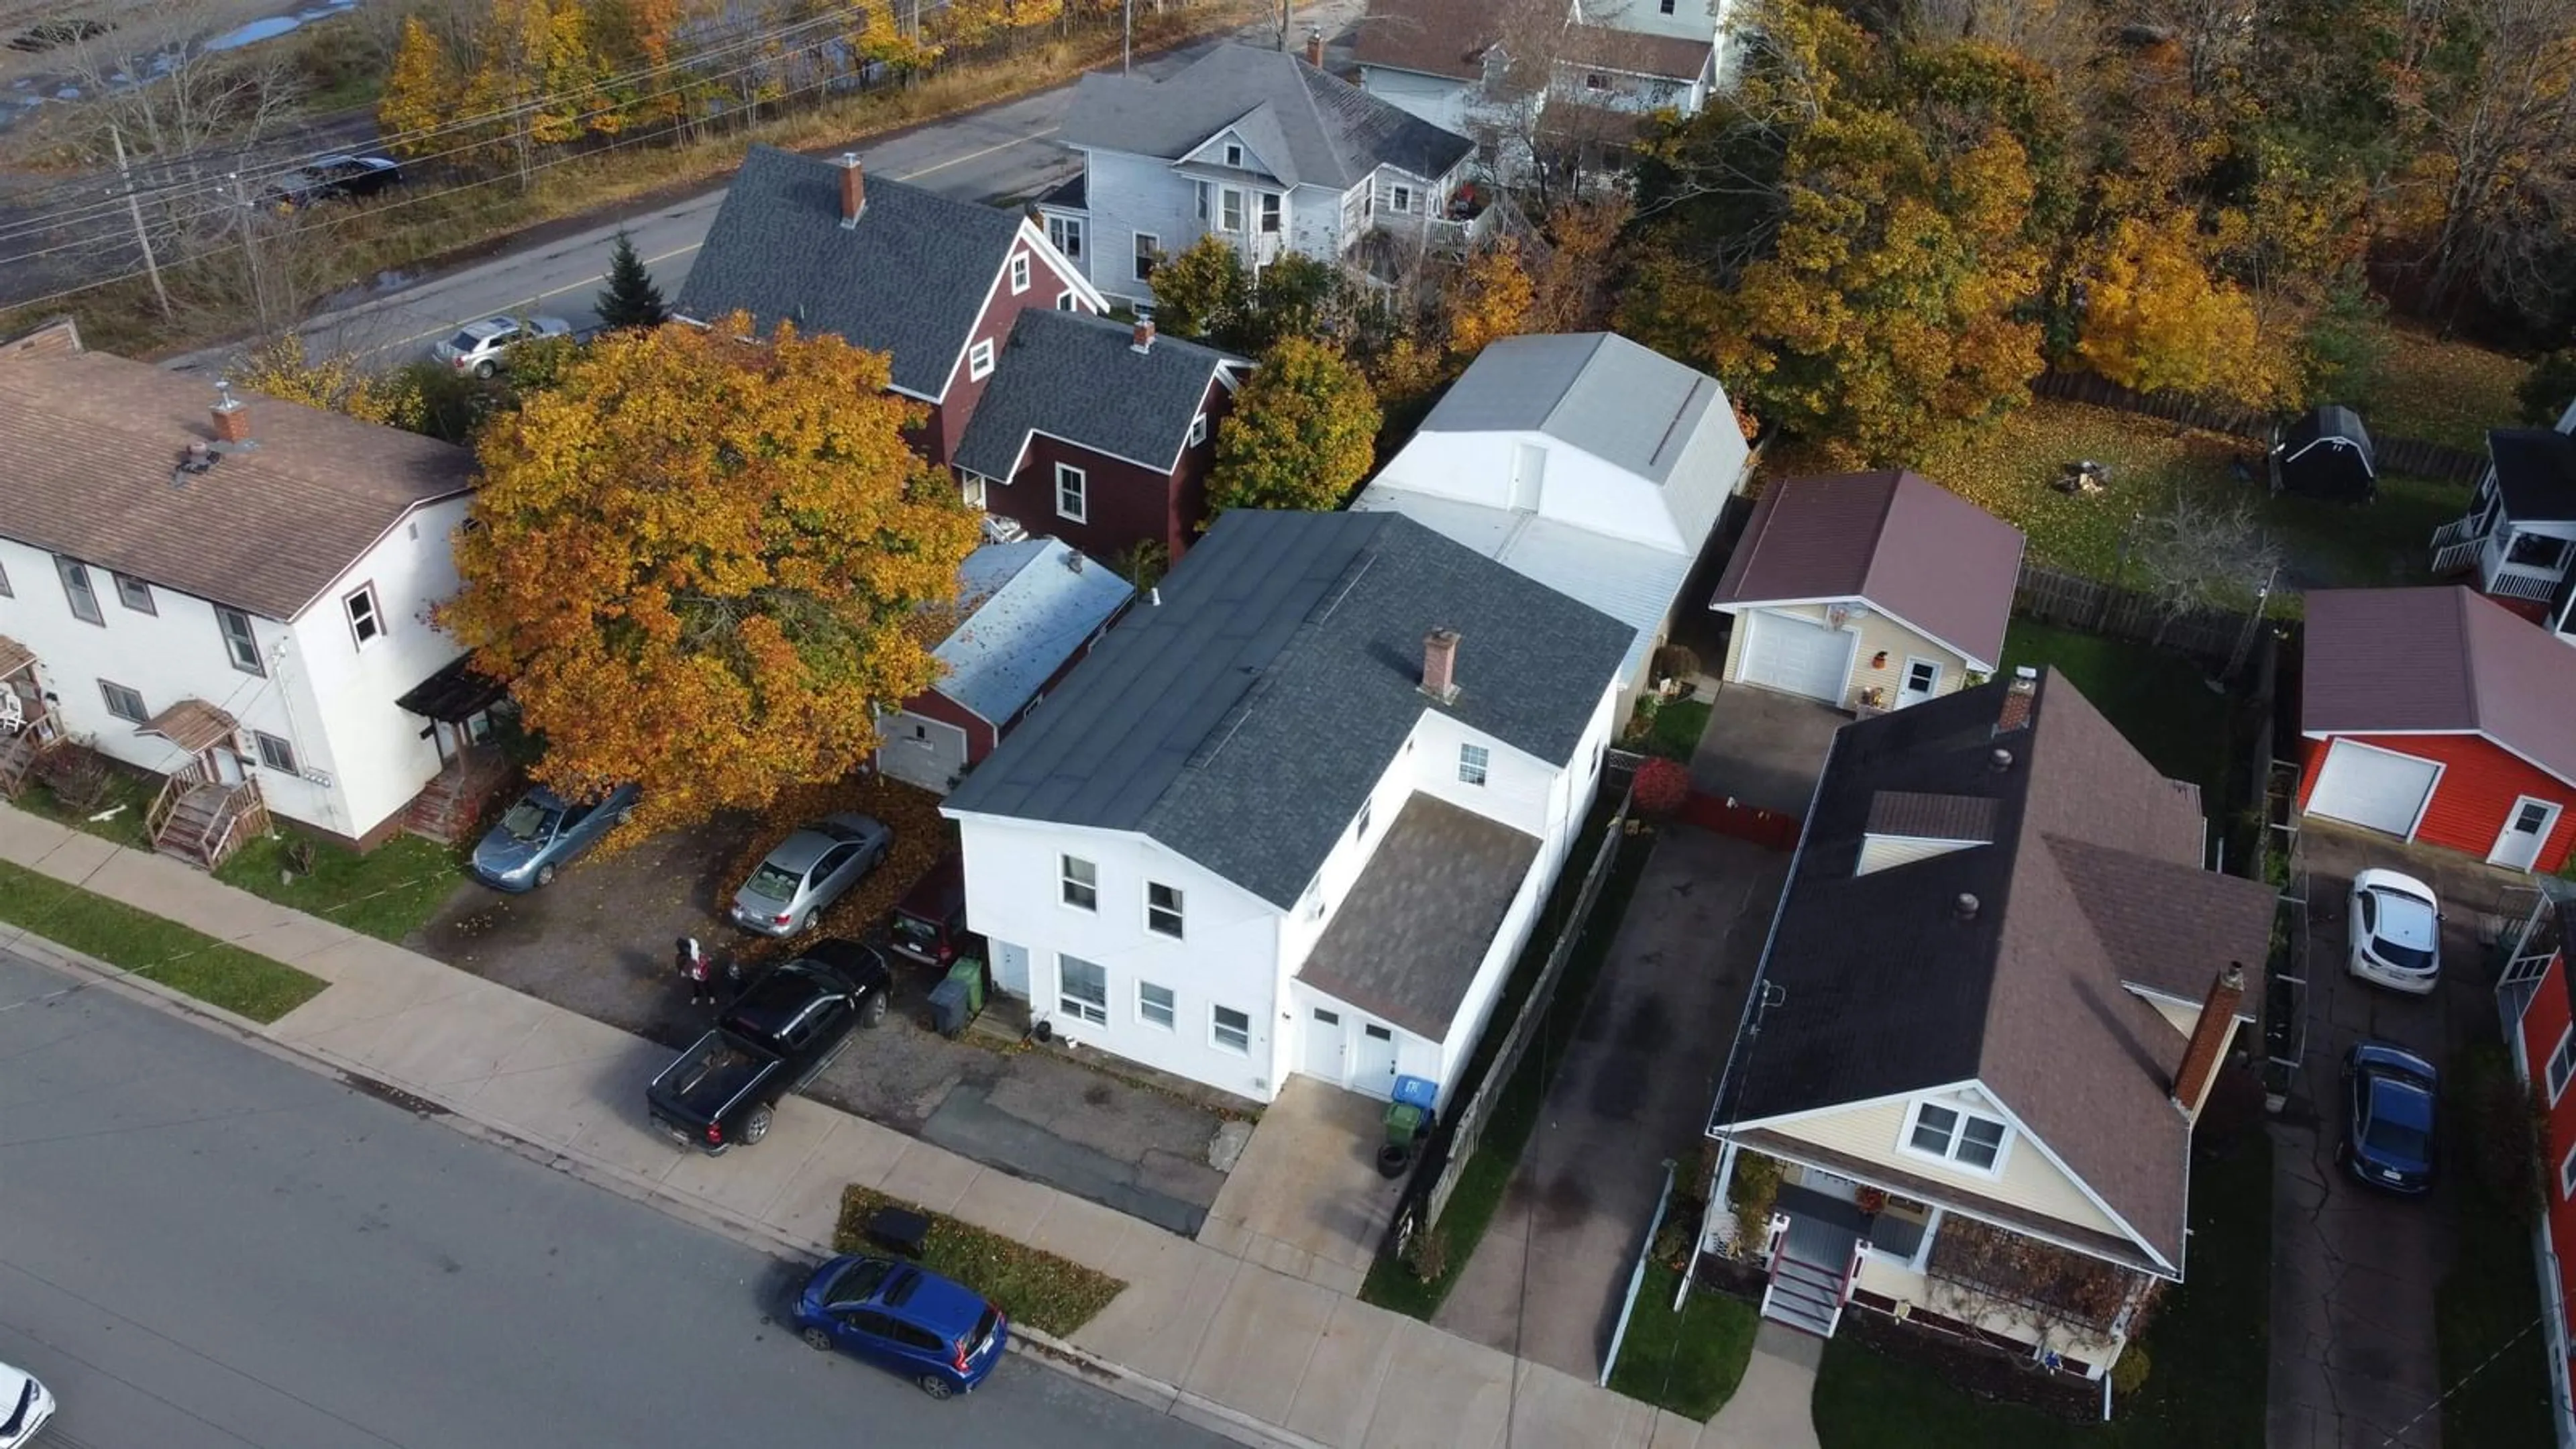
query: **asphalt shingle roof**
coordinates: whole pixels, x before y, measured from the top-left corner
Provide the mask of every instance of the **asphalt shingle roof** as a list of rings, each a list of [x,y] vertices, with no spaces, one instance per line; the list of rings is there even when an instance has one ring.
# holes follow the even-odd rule
[[[2478,731],[2569,783],[2576,784],[2576,652],[2544,629],[2465,586],[2308,591],[2301,692],[2302,730],[2311,735]]]
[[[952,461],[959,467],[991,478],[1008,479],[1031,432],[1041,432],[1165,472],[1174,466],[1219,365],[1246,361],[1192,342],[1159,334],[1143,354],[1134,349],[1132,325],[1080,313],[1033,308],[1021,312]]]
[[[1444,1040],[1542,844],[1536,837],[1425,793],[1411,795],[1298,972],[1299,980],[1335,998],[1431,1041]]]
[[[855,228],[841,225],[841,164],[754,144],[737,173],[672,308],[681,315],[707,322],[737,310],[749,312],[763,331],[784,320],[806,333],[836,333],[855,346],[890,354],[892,386],[920,397],[940,397],[1022,226],[1020,213],[954,200],[883,177],[865,178],[865,206]]]
[[[2507,517],[2519,521],[2576,521],[2576,437],[2543,428],[2490,429],[2487,445]]]
[[[1423,432],[1540,431],[1659,485],[1668,482],[1689,441],[1702,426],[1737,427],[1720,385],[1710,377],[1612,332],[1513,336],[1487,346],[1421,424]],[[1732,488],[1734,477],[1716,480],[1721,488]]]
[[[1870,1101],[1979,1081],[2171,1266],[2182,1264],[2190,1128],[2169,1098],[2186,1039],[2130,986],[2196,1001],[2230,961],[2247,968],[2246,1015],[2259,1000],[2276,899],[2266,885],[2202,870],[2202,817],[2195,789],[2163,778],[2060,674],[2040,679],[2026,728],[1997,732],[2007,680],[1850,725],[1838,733],[1763,964],[1763,981],[1782,990],[1735,1067],[1734,1101],[1718,1125]],[[1858,856],[1882,798],[1892,791],[1992,799],[1994,840],[1856,875]],[[2014,757],[1996,770],[1997,747]]]
[[[1132,607],[1050,700],[948,797],[949,810],[1144,833],[1282,909],[1290,909],[1426,710],[1436,710],[1542,760],[1566,763],[1612,681],[1632,629],[1396,514],[1227,512],[1160,586],[1160,603]],[[1419,692],[1424,636],[1442,627],[1459,629],[1456,701],[1440,705]]]
[[[1222,130],[1262,110],[1267,118],[1248,124],[1247,138],[1281,182],[1347,189],[1384,164],[1429,180],[1442,178],[1474,151],[1471,139],[1433,125],[1305,63],[1300,55],[1225,43],[1174,76],[1157,82],[1140,76],[1084,75],[1060,133],[1066,145],[1177,160]],[[1273,127],[1279,140],[1265,144],[1260,132]]]

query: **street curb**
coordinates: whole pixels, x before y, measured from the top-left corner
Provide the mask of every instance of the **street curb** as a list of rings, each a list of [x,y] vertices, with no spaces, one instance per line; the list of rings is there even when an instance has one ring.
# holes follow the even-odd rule
[[[442,1124],[459,1133],[768,1253],[814,1262],[831,1256],[834,1249],[720,1208],[615,1164],[575,1152],[482,1117],[430,1088],[399,1087],[322,1048],[281,1040],[254,1021],[21,930],[6,949],[148,1007],[229,1034],[271,1057],[340,1081],[343,1085]],[[1254,1449],[1330,1449],[1325,1445],[1111,1361],[1095,1353],[1025,1325],[1013,1324],[1011,1350],[1029,1360]]]

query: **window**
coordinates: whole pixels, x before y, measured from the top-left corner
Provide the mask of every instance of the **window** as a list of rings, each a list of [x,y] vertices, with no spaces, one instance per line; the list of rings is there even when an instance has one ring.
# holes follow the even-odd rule
[[[141,695],[131,688],[101,679],[98,683],[107,710],[114,717],[137,724],[147,723],[151,717]]]
[[[2559,1179],[2562,1199],[2576,1199],[2576,1145],[2571,1145],[2568,1153],[2562,1160],[2559,1171]]]
[[[14,597],[14,590],[10,584],[4,567],[0,567],[0,597]]]
[[[1277,234],[1282,230],[1283,212],[1283,197],[1273,193],[1265,193],[1260,196],[1260,231],[1266,234]]]
[[[1009,266],[1010,290],[1015,295],[1025,292],[1031,284],[1031,266],[1028,253],[1016,253],[1011,257]]]
[[[263,767],[293,776],[299,773],[298,761],[292,743],[282,738],[265,732],[253,731],[258,755]]]
[[[1368,836],[1372,821],[1373,799],[1363,801],[1355,822],[1353,837],[1355,841],[1364,841]]]
[[[1228,187],[1220,189],[1219,197],[1220,201],[1219,226],[1221,230],[1231,233],[1242,232],[1245,228],[1245,193],[1239,189]]]
[[[1229,142],[1224,148],[1224,162],[1227,167],[1240,169],[1244,162],[1244,151],[1241,145]]]
[[[1920,660],[1908,660],[1904,692],[1929,696],[1936,689],[1940,676],[1940,666],[1936,662]]]
[[[1212,1011],[1212,1043],[1218,1047],[1238,1053],[1249,1054],[1249,1017],[1245,1012],[1222,1006],[1213,1006]]]
[[[1487,783],[1490,759],[1489,750],[1485,747],[1473,744],[1461,744],[1459,751],[1458,775],[1461,782],[1481,787]]]
[[[1097,911],[1097,872],[1095,863],[1064,854],[1060,858],[1061,898],[1064,904],[1088,911]]]
[[[1147,882],[1147,924],[1150,931],[1177,939],[1183,938],[1183,891],[1159,883]]]
[[[2506,563],[2513,565],[2535,569],[2556,571],[2562,567],[2566,558],[2567,540],[2529,531],[2519,531],[2514,534],[2508,549]]]
[[[1140,981],[1138,989],[1138,1016],[1142,1022],[1169,1030],[1174,1027],[1176,1019],[1174,994],[1169,988]]]
[[[1159,238],[1153,234],[1138,232],[1134,234],[1132,266],[1133,279],[1140,282],[1149,282],[1160,254]]]
[[[257,676],[264,676],[265,672],[251,620],[244,611],[217,604],[215,613],[233,668]]]
[[[994,369],[994,344],[990,339],[976,341],[969,350],[968,363],[970,381],[979,381],[991,375]]]
[[[1390,187],[1390,209],[1397,213],[1408,213],[1412,208],[1412,189],[1409,185],[1396,184]]]
[[[1107,991],[1107,974],[1104,967],[1075,957],[1059,955],[1060,1005],[1065,1014],[1093,1025],[1104,1025],[1106,1021]]]
[[[103,626],[104,618],[86,566],[77,561],[57,556],[56,564],[72,614],[85,622]]]
[[[1072,312],[1077,310],[1077,302],[1072,288],[1068,288],[1060,293],[1055,303],[1055,309],[1064,312]]]
[[[1676,0],[1659,0],[1659,13],[1665,15],[1675,14],[1676,8]]]
[[[2548,1060],[2545,1071],[2549,1102],[2553,1107],[2567,1088],[2571,1076],[2576,1076],[2576,1026],[2563,1032]]]
[[[144,581],[119,573],[112,573],[112,578],[121,602],[127,609],[147,614],[157,615],[157,608],[149,585]]]
[[[1047,220],[1049,241],[1060,253],[1069,259],[1079,259],[1083,251],[1084,222],[1079,218],[1051,216]]]
[[[1198,181],[1193,184],[1196,220],[1204,221],[1208,219],[1211,210],[1210,197],[1213,183]]]
[[[348,595],[343,601],[356,645],[362,647],[383,635],[384,630],[377,599],[371,583]]]
[[[1906,1140],[1907,1149],[1918,1154],[1947,1159],[1975,1172],[1993,1172],[1999,1160],[2009,1130],[2004,1123],[1953,1108],[1930,1103],[1918,1104]]]
[[[1083,469],[1060,463],[1055,466],[1056,510],[1060,516],[1075,522],[1087,522],[1087,479]]]
[[[961,498],[965,506],[972,509],[981,510],[987,507],[987,482],[982,476],[968,472],[960,472]]]
[[[1204,413],[1194,417],[1187,436],[1186,446],[1195,447],[1206,442],[1208,435],[1208,422]]]

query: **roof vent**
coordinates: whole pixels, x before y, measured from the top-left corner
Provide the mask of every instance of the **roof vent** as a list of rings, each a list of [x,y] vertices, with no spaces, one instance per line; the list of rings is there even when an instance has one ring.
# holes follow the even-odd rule
[[[2014,762],[2014,755],[2009,749],[1997,748],[1991,752],[1989,759],[1989,769],[1998,773],[2009,771]]]
[[[1085,561],[1084,555],[1078,550],[1067,550],[1062,560],[1064,567],[1070,572],[1078,574],[1083,572]]]
[[[1962,893],[1955,898],[1953,907],[1955,916],[1962,921],[1974,920],[1979,912],[1980,902],[1974,894]]]
[[[172,479],[174,488],[184,487],[188,476],[207,474],[224,456],[199,440],[191,440],[185,447],[174,469]]]

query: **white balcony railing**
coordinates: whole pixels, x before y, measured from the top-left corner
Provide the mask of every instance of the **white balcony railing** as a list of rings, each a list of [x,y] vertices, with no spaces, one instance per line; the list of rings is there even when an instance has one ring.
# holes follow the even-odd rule
[[[2474,542],[2480,533],[2478,516],[2473,514],[2445,524],[2436,530],[2430,545],[2438,553],[2448,547],[2465,542]]]
[[[2547,601],[2552,597],[2561,581],[2561,574],[2536,572],[2508,566],[2495,570],[2482,591],[2494,597],[2526,600]]]

